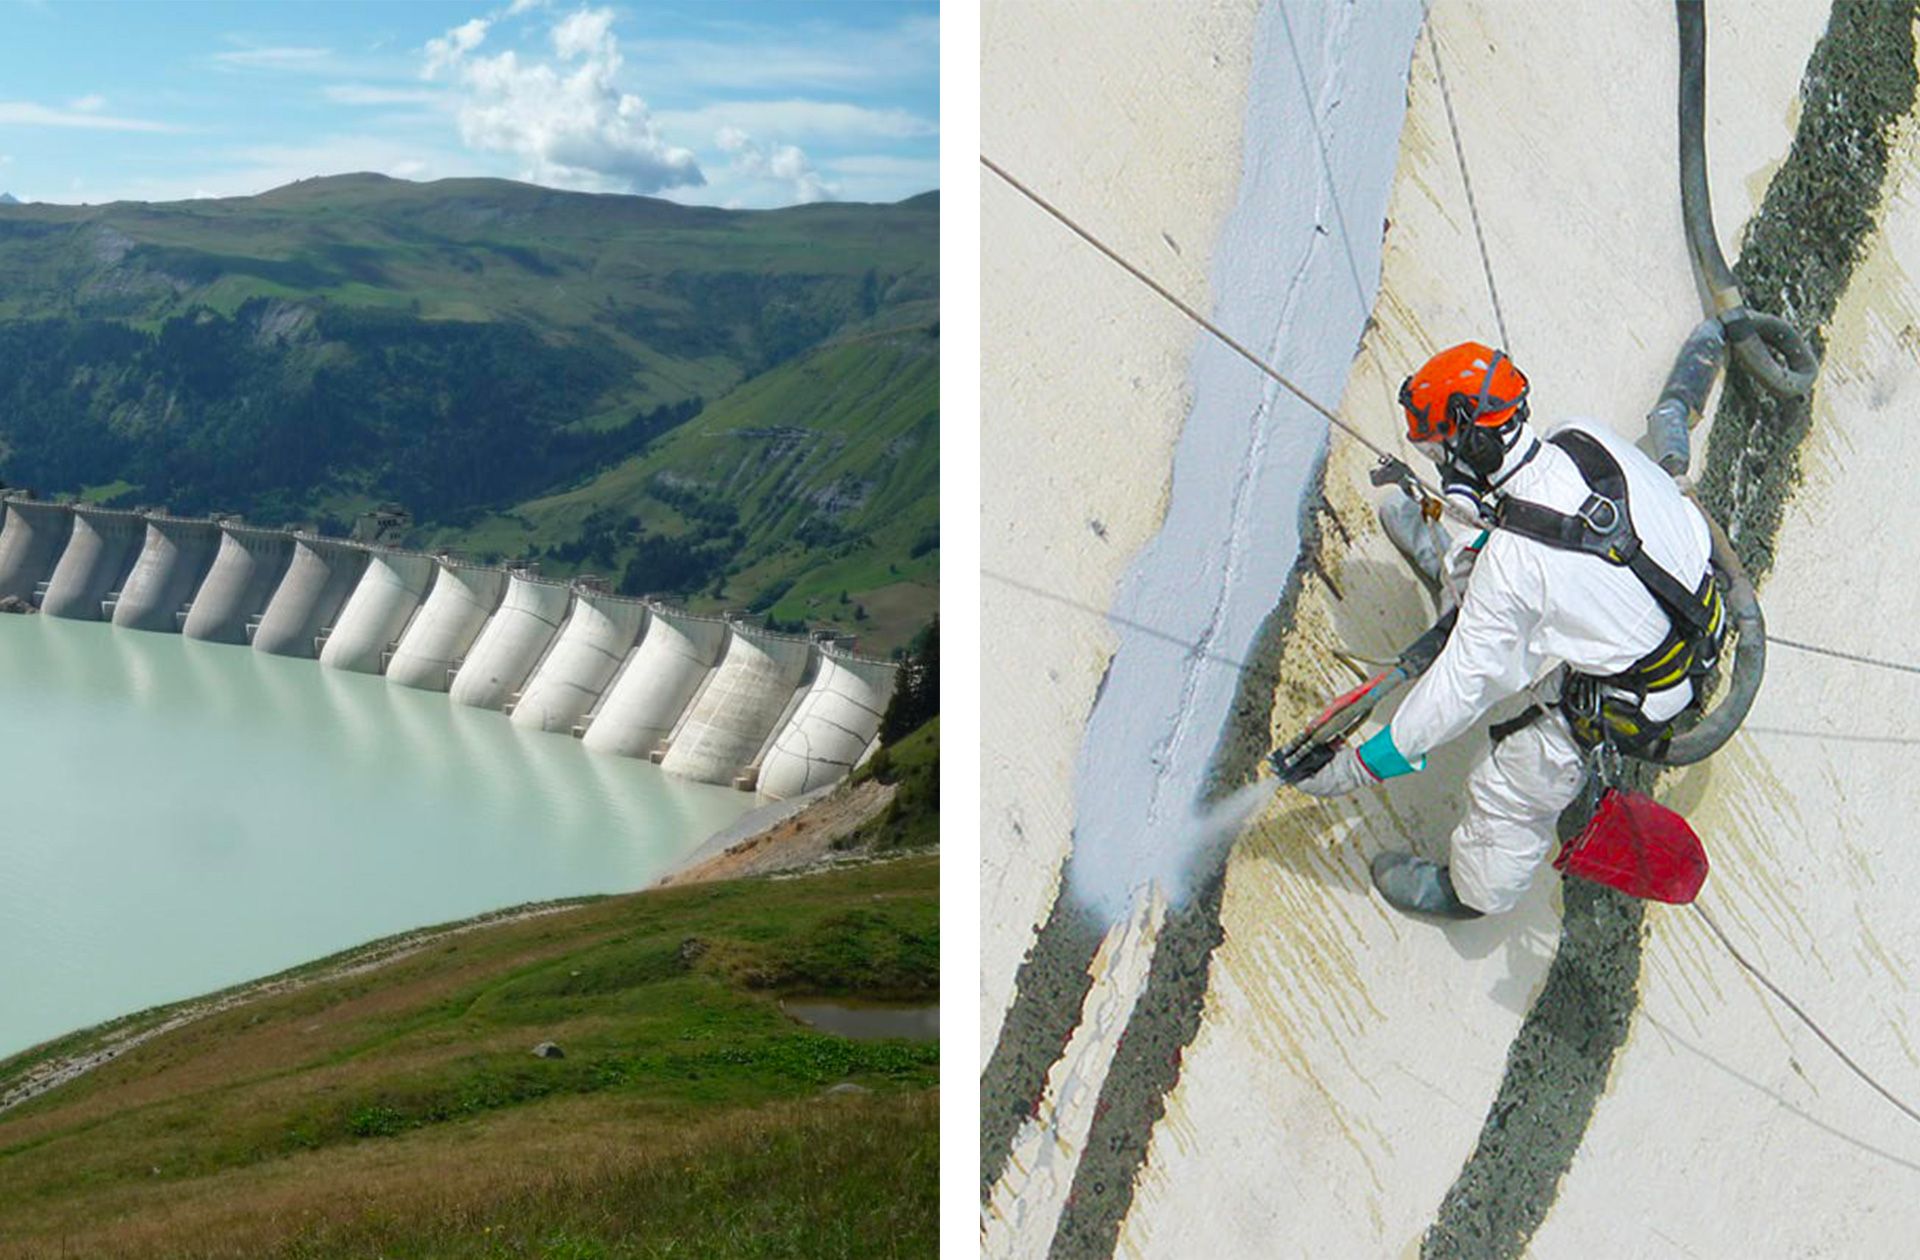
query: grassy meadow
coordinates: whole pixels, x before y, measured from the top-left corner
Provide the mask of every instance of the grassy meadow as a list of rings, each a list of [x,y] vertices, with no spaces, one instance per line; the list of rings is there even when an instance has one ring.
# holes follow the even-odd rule
[[[800,878],[735,881],[608,898],[440,938],[419,951],[365,972],[331,959],[323,980],[242,1003],[145,1042],[83,1077],[0,1115],[0,1256],[398,1257],[902,1256],[934,1254],[937,1198],[937,1045],[899,1041],[853,1041],[809,1031],[781,1012],[782,995],[932,1002],[938,990],[937,858],[913,857]],[[0,1062],[0,1091],[42,1055]],[[167,1017],[163,1009],[115,1025],[120,1032]],[[536,1058],[531,1048],[552,1040],[566,1057]],[[88,1045],[85,1034],[63,1040],[66,1053]]]

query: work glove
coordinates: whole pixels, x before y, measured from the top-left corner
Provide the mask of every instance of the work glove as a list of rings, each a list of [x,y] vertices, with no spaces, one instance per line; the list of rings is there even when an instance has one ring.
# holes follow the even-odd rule
[[[1366,767],[1353,745],[1342,742],[1330,762],[1314,774],[1296,785],[1298,790],[1316,797],[1327,798],[1346,795],[1365,787],[1377,785],[1382,780]]]

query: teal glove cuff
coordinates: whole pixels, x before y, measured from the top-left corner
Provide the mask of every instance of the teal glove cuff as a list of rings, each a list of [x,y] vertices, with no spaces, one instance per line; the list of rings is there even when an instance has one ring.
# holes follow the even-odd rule
[[[1427,758],[1423,755],[1417,763],[1410,763],[1393,743],[1390,726],[1381,730],[1358,749],[1359,758],[1365,768],[1378,779],[1388,779],[1424,770]]]

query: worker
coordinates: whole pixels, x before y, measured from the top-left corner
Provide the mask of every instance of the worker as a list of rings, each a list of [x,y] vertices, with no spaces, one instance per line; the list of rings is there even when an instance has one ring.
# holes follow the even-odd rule
[[[1471,341],[1438,353],[1406,380],[1399,395],[1410,443],[1439,467],[1442,490],[1488,526],[1434,546],[1413,506],[1382,511],[1383,525],[1430,581],[1458,590],[1458,620],[1442,650],[1385,727],[1359,747],[1342,745],[1328,764],[1298,787],[1318,797],[1338,796],[1425,768],[1426,755],[1470,729],[1499,702],[1530,688],[1537,703],[1493,730],[1494,744],[1468,775],[1466,816],[1452,832],[1446,864],[1405,852],[1385,851],[1371,861],[1372,880],[1388,902],[1403,911],[1460,919],[1505,912],[1519,903],[1554,844],[1556,819],[1584,786],[1591,749],[1603,744],[1630,755],[1664,747],[1676,718],[1696,703],[1697,683],[1715,666],[1727,621],[1710,568],[1710,530],[1702,514],[1651,459],[1598,423],[1571,420],[1543,438],[1530,426],[1526,378],[1506,354]]]

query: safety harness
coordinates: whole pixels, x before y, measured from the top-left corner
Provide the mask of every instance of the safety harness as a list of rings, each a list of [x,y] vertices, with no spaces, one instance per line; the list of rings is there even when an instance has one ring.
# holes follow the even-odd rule
[[[1494,526],[1558,549],[1593,555],[1632,573],[1669,618],[1671,629],[1664,640],[1629,668],[1607,678],[1571,672],[1560,703],[1577,740],[1589,749],[1606,741],[1630,756],[1658,749],[1672,734],[1673,719],[1648,719],[1643,708],[1648,695],[1674,688],[1689,679],[1702,680],[1717,667],[1728,621],[1711,566],[1698,584],[1690,588],[1657,563],[1645,550],[1631,522],[1626,478],[1617,461],[1595,437],[1569,428],[1546,439],[1571,457],[1589,490],[1589,497],[1573,515],[1509,496],[1495,508]],[[1701,686],[1695,685],[1692,708],[1701,702]]]

